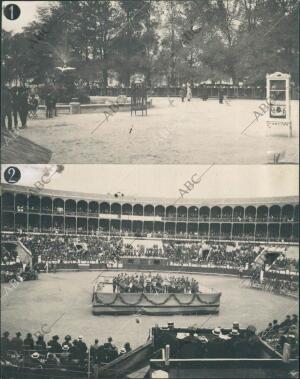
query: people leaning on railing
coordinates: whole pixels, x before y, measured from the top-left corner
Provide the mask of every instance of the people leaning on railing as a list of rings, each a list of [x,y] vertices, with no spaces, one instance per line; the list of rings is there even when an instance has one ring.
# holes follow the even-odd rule
[[[15,337],[11,338],[9,332],[5,331],[1,339],[1,364],[7,365],[12,364],[23,367],[54,368],[60,368],[77,371],[87,370],[88,360],[93,364],[105,365],[120,356],[128,353],[132,350],[129,342],[126,342],[120,350],[114,345],[112,337],[109,337],[105,343],[99,344],[99,339],[95,339],[95,343],[88,348],[82,336],[72,340],[71,335],[66,335],[63,342],[59,343],[60,337],[57,335],[53,336],[52,339],[46,342],[43,335],[38,335],[35,341],[31,333],[27,334],[23,341],[21,332],[16,333]]]

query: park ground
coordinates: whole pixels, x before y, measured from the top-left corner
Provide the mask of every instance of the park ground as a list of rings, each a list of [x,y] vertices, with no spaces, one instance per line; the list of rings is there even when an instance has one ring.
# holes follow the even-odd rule
[[[45,339],[49,340],[53,335],[58,334],[62,340],[67,333],[75,338],[82,334],[89,345],[98,337],[101,344],[111,335],[117,347],[122,347],[128,340],[134,348],[146,342],[150,329],[157,324],[161,326],[166,326],[168,322],[173,321],[177,327],[201,326],[210,327],[231,327],[234,321],[240,322],[241,327],[246,327],[250,324],[256,325],[258,331],[265,328],[269,322],[274,319],[283,320],[287,314],[298,313],[298,302],[293,299],[248,288],[237,277],[209,275],[189,274],[189,277],[193,277],[199,281],[200,285],[222,291],[220,310],[219,314],[215,315],[181,316],[96,316],[92,315],[92,289],[99,272],[56,272],[58,273],[40,274],[39,281],[29,281],[20,283],[5,296],[3,296],[4,286],[2,286],[2,297],[1,328],[3,332],[7,330],[13,335],[20,330],[24,338],[25,333],[36,333],[46,331]],[[112,271],[101,275],[115,275]]]
[[[51,119],[45,119],[44,114],[39,114],[39,119],[28,121],[28,129],[22,131],[21,135],[52,151],[51,163],[105,163],[128,164],[256,164],[271,163],[269,152],[281,152],[279,163],[298,163],[299,128],[298,123],[298,101],[292,101],[293,136],[288,138],[287,129],[278,127],[272,128],[271,135],[267,134],[266,122],[267,114],[263,114],[259,106],[265,102],[261,100],[230,100],[221,106],[216,99],[209,99],[206,103],[197,98],[189,102],[181,103],[180,98],[174,98],[174,104],[170,105],[168,98],[152,98],[153,107],[148,110],[148,116],[130,116],[130,112],[115,112],[106,121],[104,113],[90,113],[74,115],[63,114]],[[15,163],[19,163],[17,157]]]

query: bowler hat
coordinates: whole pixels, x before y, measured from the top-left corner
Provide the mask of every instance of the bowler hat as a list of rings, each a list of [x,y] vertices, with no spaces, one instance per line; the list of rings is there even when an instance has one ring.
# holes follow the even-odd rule
[[[256,327],[253,325],[249,325],[247,328],[247,330],[253,333],[257,332],[256,331]]]

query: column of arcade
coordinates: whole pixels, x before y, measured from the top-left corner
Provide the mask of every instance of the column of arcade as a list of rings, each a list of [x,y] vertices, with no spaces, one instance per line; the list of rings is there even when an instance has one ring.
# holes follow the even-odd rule
[[[111,202],[104,202],[56,198],[10,192],[4,192],[2,197],[3,218],[2,223],[4,230],[34,232],[50,232],[56,231],[60,233],[89,234],[99,232],[113,234],[144,235],[150,234],[161,237],[165,234],[178,237],[199,238],[197,237],[235,239],[252,238],[264,240],[298,240],[299,206],[289,204],[268,206],[263,205],[256,207],[251,205],[245,206],[226,206],[222,207],[216,206],[211,207],[205,206],[178,206],[148,205]]]

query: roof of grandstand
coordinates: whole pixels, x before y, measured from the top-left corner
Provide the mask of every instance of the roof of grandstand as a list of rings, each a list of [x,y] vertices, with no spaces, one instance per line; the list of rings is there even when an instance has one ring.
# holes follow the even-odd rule
[[[263,205],[270,205],[299,204],[299,197],[295,196],[273,197],[243,198],[231,198],[215,199],[213,198],[193,199],[177,198],[141,197],[125,196],[117,197],[113,194],[100,194],[75,192],[47,189],[40,189],[34,187],[4,184],[2,186],[3,190],[36,195],[59,197],[67,199],[76,199],[90,201],[94,200],[97,201],[115,201],[123,204],[133,202],[140,203],[145,205],[149,204],[154,205],[163,205],[167,206],[172,205],[197,206],[197,205],[206,206],[225,206],[252,205],[256,206]]]

